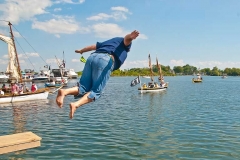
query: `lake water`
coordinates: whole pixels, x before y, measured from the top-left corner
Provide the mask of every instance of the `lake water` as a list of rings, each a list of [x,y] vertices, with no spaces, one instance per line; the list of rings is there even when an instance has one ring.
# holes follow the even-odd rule
[[[169,89],[160,93],[148,93],[140,94],[137,90],[138,86],[130,87],[130,82],[136,77],[111,77],[102,97],[95,102],[79,108],[76,112],[73,120],[69,120],[69,103],[74,100],[72,96],[66,97],[63,109],[59,109],[55,103],[56,94],[49,95],[49,99],[42,101],[18,103],[1,105],[0,110],[1,123],[0,126],[0,135],[4,135],[30,131],[42,137],[41,146],[36,148],[0,155],[0,159],[92,159],[115,159],[174,159],[178,160],[195,159],[214,159],[233,160],[240,159],[240,101],[239,97],[240,89],[240,77],[229,77],[225,80],[220,77],[203,77],[203,83],[195,84],[191,82],[192,76],[178,76],[176,77],[165,77],[165,81],[169,81]],[[68,86],[73,86],[78,80],[71,80]],[[141,81],[147,82],[147,78]]]

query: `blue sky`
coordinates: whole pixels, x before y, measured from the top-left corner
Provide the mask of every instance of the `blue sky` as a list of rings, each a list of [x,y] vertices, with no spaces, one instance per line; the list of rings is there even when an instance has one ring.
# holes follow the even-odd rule
[[[240,68],[240,1],[236,0],[220,0],[216,1],[212,0],[0,0],[0,34],[9,36],[7,23],[1,20],[10,21],[14,27],[13,29],[17,43],[17,48],[22,69],[31,68],[37,70],[42,69],[46,62],[52,66],[52,68],[57,68],[56,56],[60,61],[63,57],[63,50],[66,61],[66,67],[81,71],[85,65],[78,60],[82,55],[74,53],[75,49],[80,49],[85,46],[94,44],[98,41],[101,42],[116,36],[122,36],[136,29],[140,32],[140,36],[133,43],[131,50],[128,54],[128,57],[121,69],[127,69],[135,67],[148,67],[148,54],[150,53],[154,63],[157,56],[160,63],[171,67],[175,66],[189,64],[201,68],[212,68],[216,66],[221,69],[228,67],[233,67]],[[0,43],[0,71],[6,70],[7,56],[7,47],[5,43]],[[83,53],[86,59],[89,55],[90,53]],[[25,36],[26,41],[20,35]]]

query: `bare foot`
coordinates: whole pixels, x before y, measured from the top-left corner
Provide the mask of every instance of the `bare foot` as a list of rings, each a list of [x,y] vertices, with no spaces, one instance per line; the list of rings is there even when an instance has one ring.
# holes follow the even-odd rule
[[[58,94],[56,98],[56,102],[59,107],[62,108],[63,104],[64,97],[65,97],[64,93],[64,89],[60,89],[58,92]]]
[[[74,111],[75,112],[77,107],[76,107],[74,103],[70,103],[69,108],[70,106],[69,118],[72,119],[74,115]]]

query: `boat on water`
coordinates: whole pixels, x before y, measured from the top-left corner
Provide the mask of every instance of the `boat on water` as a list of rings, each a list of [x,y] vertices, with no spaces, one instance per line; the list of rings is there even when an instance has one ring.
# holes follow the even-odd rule
[[[152,80],[146,84],[144,83],[142,86],[140,82],[140,87],[138,89],[139,92],[142,93],[155,92],[159,92],[164,91],[167,89],[156,82],[154,82],[153,76],[153,72],[151,62],[151,60],[150,53],[148,57],[149,59],[150,74],[150,78]],[[157,63],[158,65],[158,61],[157,59]]]
[[[0,72],[0,83],[7,83],[9,80],[9,76],[7,76],[4,72]]]
[[[75,69],[68,69],[70,70],[66,71],[66,73],[69,79],[77,79],[78,78],[78,74],[73,70]]]
[[[227,74],[223,74],[221,78],[223,79],[227,78]]]
[[[48,82],[50,78],[50,70],[40,70],[40,73],[33,76],[32,81],[33,83],[40,82]]]
[[[202,78],[200,74],[197,74],[197,78],[192,78],[192,82],[195,83],[201,83],[203,79]]]
[[[11,79],[11,83],[13,83],[13,81],[23,84],[22,74],[21,73],[21,69],[19,61],[16,47],[12,30],[12,25],[10,22],[8,23],[10,30],[10,37],[4,36],[5,35],[0,35],[0,39],[8,44],[8,51],[9,61],[7,69],[7,73],[9,74]],[[26,91],[22,93],[11,93],[10,91],[0,95],[0,103],[9,103],[16,102],[33,100],[46,99],[48,98],[49,90],[45,88],[40,88],[34,92]]]
[[[50,81],[53,82],[62,84],[63,86],[67,86],[68,82],[67,70],[65,67],[65,64],[64,57],[61,64],[55,55],[55,57],[59,68],[57,69],[53,69],[51,70]],[[63,54],[64,56],[64,51]]]

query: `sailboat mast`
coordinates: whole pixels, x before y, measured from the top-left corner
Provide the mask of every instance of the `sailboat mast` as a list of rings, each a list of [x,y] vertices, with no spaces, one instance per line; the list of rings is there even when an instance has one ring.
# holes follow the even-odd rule
[[[16,55],[17,65],[18,65],[17,68],[20,79],[20,83],[22,83],[22,76],[20,66],[17,52],[15,43],[13,34],[11,25],[13,25],[9,22],[8,24],[10,28],[10,32],[14,47],[15,53],[16,54],[15,57]]]
[[[153,81],[153,73],[152,69],[151,60],[150,53],[149,56],[149,65],[151,76],[150,75],[151,78],[152,83]]]
[[[156,57],[156,61],[159,73],[160,79],[162,79],[162,72],[159,62],[158,64],[158,59]]]

